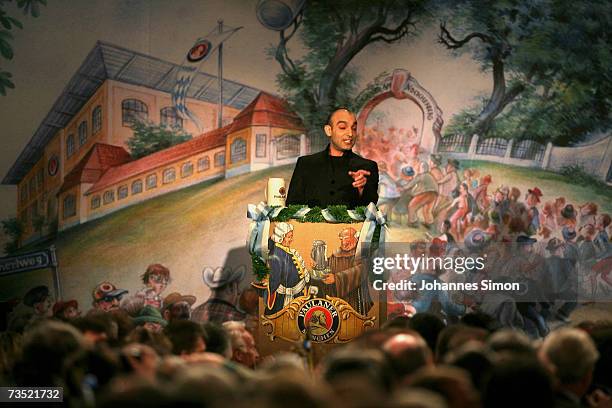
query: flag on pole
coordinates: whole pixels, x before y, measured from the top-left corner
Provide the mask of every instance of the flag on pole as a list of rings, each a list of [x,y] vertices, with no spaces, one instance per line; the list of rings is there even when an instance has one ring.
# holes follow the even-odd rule
[[[219,32],[218,27],[211,30],[205,37],[201,37],[196,40],[193,46],[189,49],[177,74],[177,79],[172,94],[172,102],[177,112],[183,119],[192,121],[196,126],[200,132],[203,132],[203,127],[196,114],[190,111],[186,105],[186,98],[190,87],[194,79],[204,62],[218,49],[219,45],[229,38],[242,27],[233,28],[225,26],[223,31]]]

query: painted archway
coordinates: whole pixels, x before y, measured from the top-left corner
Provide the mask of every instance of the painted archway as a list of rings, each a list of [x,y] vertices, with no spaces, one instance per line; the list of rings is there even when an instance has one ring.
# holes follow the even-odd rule
[[[359,140],[364,141],[369,140],[366,134],[366,124],[370,116],[377,107],[386,101],[404,100],[408,103],[413,103],[421,113],[421,117],[419,121],[418,131],[411,135],[410,144],[419,144],[421,153],[434,153],[441,136],[440,132],[443,124],[442,111],[430,93],[424,88],[417,81],[408,71],[401,69],[395,69],[392,74],[382,80],[378,86],[379,90],[363,107],[358,114],[358,130]],[[355,149],[361,154],[365,153],[366,147],[358,143]],[[392,146],[398,148],[402,146]]]

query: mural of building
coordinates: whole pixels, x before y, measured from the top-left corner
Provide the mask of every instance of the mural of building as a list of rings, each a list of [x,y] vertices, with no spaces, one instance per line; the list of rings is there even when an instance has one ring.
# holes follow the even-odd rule
[[[227,177],[292,162],[307,149],[301,121],[279,98],[233,81],[224,80],[223,128],[216,129],[218,104],[217,77],[201,72],[197,74],[188,92],[187,105],[200,119],[205,129],[203,134],[189,121],[183,121],[172,106],[171,94],[178,65],[103,42],[98,42],[69,82],[3,180],[3,184],[12,184],[18,187],[17,215],[24,227],[21,244],[26,244],[58,230],[62,230],[156,196],[214,178]],[[126,143],[133,133],[131,126],[135,120],[145,120],[171,127],[177,127],[196,136],[188,141],[137,160],[131,159]]]

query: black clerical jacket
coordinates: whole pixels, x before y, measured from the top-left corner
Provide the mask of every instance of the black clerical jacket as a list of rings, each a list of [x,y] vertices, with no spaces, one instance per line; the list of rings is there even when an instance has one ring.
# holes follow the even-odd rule
[[[345,205],[349,208],[360,206],[365,206],[372,202],[376,204],[378,200],[378,168],[376,162],[363,158],[349,150],[339,157],[329,156],[329,144],[326,150],[314,154],[298,158],[291,180],[286,201],[286,205],[297,204],[305,204],[312,208],[316,206],[324,208],[330,205]],[[353,180],[348,171],[367,170],[372,174],[368,178],[361,197],[356,188],[352,186]]]

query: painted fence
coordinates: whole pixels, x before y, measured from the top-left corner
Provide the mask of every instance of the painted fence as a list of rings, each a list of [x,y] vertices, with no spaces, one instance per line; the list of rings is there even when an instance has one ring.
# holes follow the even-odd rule
[[[457,134],[440,139],[437,148],[437,152],[461,160],[481,160],[520,166],[525,167],[534,167],[556,171],[560,171],[562,167],[575,165],[580,166],[587,172],[602,180],[612,183],[612,134],[592,143],[571,147],[563,147],[555,146],[550,142],[545,145],[532,140],[509,140],[501,138],[486,138],[480,139],[478,135],[469,136]]]

